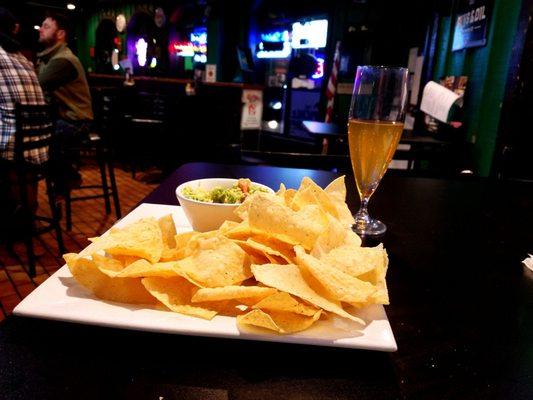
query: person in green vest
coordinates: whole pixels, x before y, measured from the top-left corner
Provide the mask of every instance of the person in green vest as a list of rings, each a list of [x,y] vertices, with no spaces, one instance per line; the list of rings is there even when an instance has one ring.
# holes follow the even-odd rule
[[[79,147],[80,142],[87,137],[93,117],[92,102],[89,88],[84,69],[78,57],[69,49],[68,44],[69,21],[64,15],[50,13],[44,20],[39,30],[39,42],[44,46],[44,50],[37,54],[37,68],[39,82],[51,102],[57,110],[56,128],[57,148],[60,157],[55,157],[60,161],[55,169],[59,175],[58,180],[58,192],[62,192],[81,183],[81,176],[79,172],[79,151],[73,150]],[[59,187],[64,183],[67,187]]]

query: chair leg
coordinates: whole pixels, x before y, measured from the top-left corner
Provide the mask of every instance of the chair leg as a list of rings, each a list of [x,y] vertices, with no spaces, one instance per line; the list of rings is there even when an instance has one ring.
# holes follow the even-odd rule
[[[30,277],[35,277],[36,275],[36,271],[35,256],[33,246],[32,236],[32,232],[29,232],[28,235],[25,235],[24,242],[26,248],[28,260],[29,269],[29,273],[28,271]]]
[[[111,211],[110,196],[108,184],[107,179],[105,164],[105,159],[103,155],[99,150],[97,156],[97,161],[99,166],[101,177],[102,187],[104,199],[106,214],[110,215]]]
[[[46,181],[47,191],[50,209],[52,214],[53,224],[55,230],[56,236],[59,252],[59,256],[63,255],[66,251],[65,250],[60,223],[60,213],[57,206],[55,194],[52,187],[51,181],[47,177]]]
[[[21,206],[22,220],[24,227],[23,240],[26,248],[29,268],[28,272],[30,277],[34,277],[36,274],[35,255],[33,247],[33,242],[32,238],[36,231],[35,225],[35,221],[31,203],[30,202],[29,194],[27,185],[31,185],[33,182],[29,172],[24,169],[17,171]]]
[[[119,200],[119,195],[115,177],[113,161],[110,156],[107,161],[111,186],[111,188],[113,199],[114,204],[115,212],[117,219],[121,219],[121,212]]]
[[[65,205],[66,223],[66,227],[67,231],[71,231],[72,229],[72,218],[71,211],[72,213],[71,206],[71,193],[69,189],[65,197]]]

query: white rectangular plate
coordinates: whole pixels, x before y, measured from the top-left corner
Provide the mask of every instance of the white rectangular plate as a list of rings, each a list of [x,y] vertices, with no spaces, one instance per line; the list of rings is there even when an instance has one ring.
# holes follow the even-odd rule
[[[370,306],[356,313],[368,323],[365,327],[341,318],[331,317],[327,320],[317,322],[312,328],[296,334],[280,335],[259,329],[238,327],[234,317],[218,316],[209,321],[176,313],[147,308],[143,306],[102,301],[77,284],[66,265],[65,265],[38,287],[13,310],[15,315],[40,318],[127,329],[178,334],[303,344],[364,349],[382,351],[397,351],[397,346],[383,306]],[[172,212],[178,233],[192,229],[180,207],[145,203],[139,206],[115,225],[120,228],[140,218],[152,216],[157,218]]]

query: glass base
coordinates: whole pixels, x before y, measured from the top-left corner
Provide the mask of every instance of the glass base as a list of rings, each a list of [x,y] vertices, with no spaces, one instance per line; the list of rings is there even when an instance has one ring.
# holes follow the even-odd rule
[[[366,218],[358,218],[358,214],[354,217],[356,221],[353,227],[353,229],[358,235],[363,236],[376,236],[383,235],[387,229],[386,225],[382,222],[376,219],[370,218],[367,214]]]

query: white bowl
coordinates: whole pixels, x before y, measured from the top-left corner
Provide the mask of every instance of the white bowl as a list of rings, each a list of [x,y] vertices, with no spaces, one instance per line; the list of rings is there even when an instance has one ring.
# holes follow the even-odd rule
[[[241,204],[232,204],[210,203],[190,199],[184,196],[182,191],[186,187],[190,187],[196,189],[212,190],[216,187],[228,188],[237,183],[238,179],[218,178],[209,178],[205,179],[200,179],[186,182],[180,185],[176,189],[176,195],[180,204],[183,209],[185,214],[195,231],[204,232],[218,229],[225,220],[240,222],[240,218],[233,211]],[[252,181],[252,184],[265,189],[271,193],[275,193],[272,189],[264,185]]]

